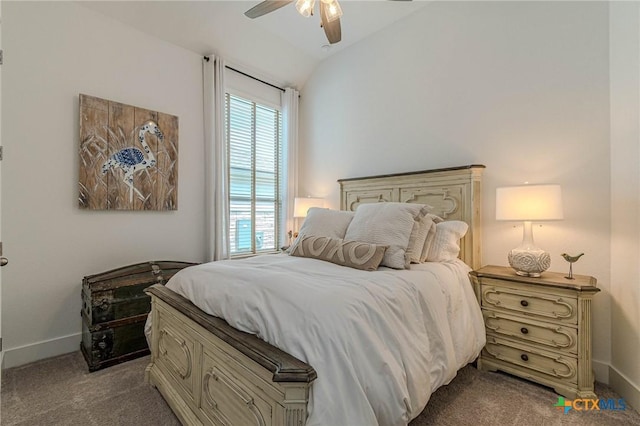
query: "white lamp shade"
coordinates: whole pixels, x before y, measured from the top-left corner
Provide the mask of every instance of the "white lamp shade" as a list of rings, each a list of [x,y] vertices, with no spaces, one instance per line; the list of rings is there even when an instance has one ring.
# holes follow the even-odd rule
[[[561,188],[559,185],[523,185],[525,186],[504,187],[496,189],[496,220],[515,221],[530,221],[559,220],[563,219],[563,214]]]
[[[323,3],[325,3],[325,9],[326,17],[328,22],[332,22],[338,19],[343,16],[342,10],[337,0],[322,0]]]
[[[324,198],[304,197],[294,197],[294,217],[298,217],[302,218],[307,216],[308,210],[313,207],[324,207]]]
[[[311,16],[313,13],[314,6],[315,2],[315,0],[297,0],[295,6],[298,11],[302,16],[307,17]]]

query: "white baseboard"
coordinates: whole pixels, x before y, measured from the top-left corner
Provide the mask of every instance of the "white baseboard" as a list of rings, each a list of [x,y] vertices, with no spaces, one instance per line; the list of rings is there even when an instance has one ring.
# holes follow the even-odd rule
[[[47,358],[72,352],[79,350],[79,346],[82,339],[82,333],[76,333],[74,334],[31,344],[7,349],[3,351],[2,368],[10,368],[19,366]]]
[[[598,382],[603,383],[608,385],[610,379],[609,374],[610,364],[602,361],[594,360],[593,358],[592,363],[592,368],[594,372],[595,376],[595,380]]]
[[[640,387],[619,371],[615,367],[611,366],[609,368],[610,381],[609,385],[621,396],[625,399],[625,402],[632,406],[635,410],[640,412]]]

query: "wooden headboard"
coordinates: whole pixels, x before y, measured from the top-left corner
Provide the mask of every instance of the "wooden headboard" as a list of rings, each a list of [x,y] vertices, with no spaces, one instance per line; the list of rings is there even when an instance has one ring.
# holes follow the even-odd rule
[[[481,251],[481,177],[485,165],[470,165],[457,167],[367,177],[342,179],[338,180],[341,190],[340,209],[354,211],[359,204],[378,202],[406,202],[427,204],[433,207],[432,212],[446,220],[460,220],[469,224],[469,230],[461,242],[460,258],[472,268],[477,269],[482,266]]]

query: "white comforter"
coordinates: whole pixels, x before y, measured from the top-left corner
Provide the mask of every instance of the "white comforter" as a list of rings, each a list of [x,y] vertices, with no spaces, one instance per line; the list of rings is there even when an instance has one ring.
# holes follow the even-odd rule
[[[467,276],[469,269],[462,261],[413,265],[411,270],[399,271],[383,268],[374,272],[361,271],[317,260],[283,255],[258,256],[248,259],[207,263],[182,270],[169,281],[167,287],[189,299],[205,312],[223,318],[233,327],[251,333],[311,365],[318,375],[311,390],[307,425],[405,425],[422,411],[433,391],[454,378],[458,369],[475,358],[485,343],[483,319]]]

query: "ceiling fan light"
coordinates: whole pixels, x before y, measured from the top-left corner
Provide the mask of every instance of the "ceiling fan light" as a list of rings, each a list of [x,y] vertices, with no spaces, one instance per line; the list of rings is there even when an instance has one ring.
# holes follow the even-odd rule
[[[334,21],[342,17],[343,13],[340,5],[337,0],[330,0],[328,1],[322,0],[326,5],[326,11],[328,23]]]
[[[295,6],[298,11],[302,16],[307,17],[311,16],[313,14],[313,10],[315,2],[315,0],[297,0]]]

